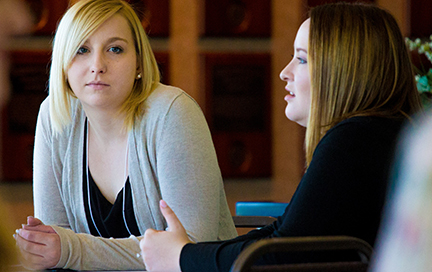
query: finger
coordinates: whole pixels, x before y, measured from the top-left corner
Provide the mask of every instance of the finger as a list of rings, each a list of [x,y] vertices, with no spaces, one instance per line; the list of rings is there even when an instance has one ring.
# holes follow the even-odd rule
[[[34,254],[26,251],[25,250],[20,248],[20,252],[19,257],[20,262],[26,269],[33,270],[40,270],[46,268],[44,264],[46,262],[43,256]]]
[[[36,231],[48,233],[55,233],[54,229],[50,226],[46,225],[38,225],[34,226],[24,225],[23,224],[22,229],[32,231]]]
[[[49,237],[51,234],[43,232],[37,231],[27,230],[23,229],[19,229],[17,232],[18,236],[25,240],[30,242],[35,243],[42,245],[46,245],[47,243],[50,239]]]
[[[23,256],[26,260],[29,258],[30,254],[36,256],[43,258],[43,256],[41,253],[44,245],[43,245],[29,241],[25,239],[21,236],[17,234],[14,237],[16,241],[16,244]]]
[[[43,222],[39,219],[32,216],[28,216],[27,219],[27,225],[32,226],[43,225]]]
[[[30,269],[39,269],[39,265],[44,263],[44,259],[42,256],[33,254],[23,250],[20,250],[20,254],[19,259],[23,266]]]
[[[146,230],[144,234],[144,239],[147,235],[148,238],[148,236],[158,232],[160,232],[160,231],[150,228]],[[143,238],[142,240],[144,240]]]
[[[184,228],[180,221],[176,215],[173,211],[164,200],[160,200],[160,208],[163,215],[167,222],[168,226],[167,232],[168,231],[172,232],[179,231],[184,231]]]

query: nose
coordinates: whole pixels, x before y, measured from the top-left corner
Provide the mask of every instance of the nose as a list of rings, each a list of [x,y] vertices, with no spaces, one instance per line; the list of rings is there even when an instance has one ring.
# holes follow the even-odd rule
[[[91,67],[90,65],[91,73],[94,74],[102,74],[106,73],[107,69],[107,64],[103,54],[99,53],[94,53],[92,58],[91,59]]]
[[[280,75],[279,75],[281,80],[284,81],[288,82],[293,80],[293,73],[291,72],[290,65],[292,61],[290,61],[280,73]]]

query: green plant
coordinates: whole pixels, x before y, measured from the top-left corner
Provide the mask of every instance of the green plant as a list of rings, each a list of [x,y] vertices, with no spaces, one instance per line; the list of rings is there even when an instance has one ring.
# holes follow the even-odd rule
[[[432,68],[426,71],[424,65],[420,61],[420,68],[416,67],[416,74],[415,78],[417,83],[417,88],[420,93],[423,103],[425,107],[431,107],[432,103]],[[405,40],[408,47],[410,51],[417,51],[419,55],[424,54],[431,64],[432,62],[432,34],[428,40],[423,41],[418,38],[414,40],[407,38]]]

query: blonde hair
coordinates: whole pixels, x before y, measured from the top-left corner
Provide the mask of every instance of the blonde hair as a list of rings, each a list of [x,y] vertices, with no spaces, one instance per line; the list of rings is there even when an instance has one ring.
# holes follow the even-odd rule
[[[400,118],[407,117],[421,109],[420,98],[416,88],[412,66],[404,40],[395,19],[386,11],[373,5],[359,4],[336,3],[315,7],[310,12],[309,52],[308,60],[311,77],[311,106],[306,135],[306,156],[307,166],[311,161],[314,150],[318,143],[326,132],[340,121],[355,116],[378,116]]]
[[[49,93],[50,113],[53,130],[58,133],[62,131],[64,127],[71,122],[71,106],[72,100],[76,98],[68,82],[67,73],[69,67],[79,48],[101,25],[115,14],[119,14],[125,18],[128,22],[134,39],[138,65],[142,75],[142,78],[135,81],[133,88],[123,105],[120,111],[125,114],[125,127],[127,130],[131,129],[137,116],[141,114],[143,110],[143,103],[160,82],[160,76],[158,67],[147,37],[140,21],[131,6],[122,0],[80,0],[65,13],[58,26],[53,45],[52,61],[49,82]]]

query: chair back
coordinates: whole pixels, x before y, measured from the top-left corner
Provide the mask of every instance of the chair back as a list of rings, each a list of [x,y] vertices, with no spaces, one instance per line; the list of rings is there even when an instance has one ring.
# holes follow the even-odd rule
[[[345,272],[366,272],[368,268],[371,256],[373,251],[371,246],[366,242],[357,238],[346,236],[324,236],[322,237],[291,237],[264,239],[252,244],[243,251],[238,257],[231,268],[230,272],[245,272],[284,271],[307,272],[318,271]],[[333,252],[349,252],[356,251],[359,257],[359,261],[347,261],[343,258],[339,261],[332,260],[321,262],[308,262],[281,264],[258,266],[253,265],[259,258],[268,253],[285,252],[299,253],[304,252]]]

